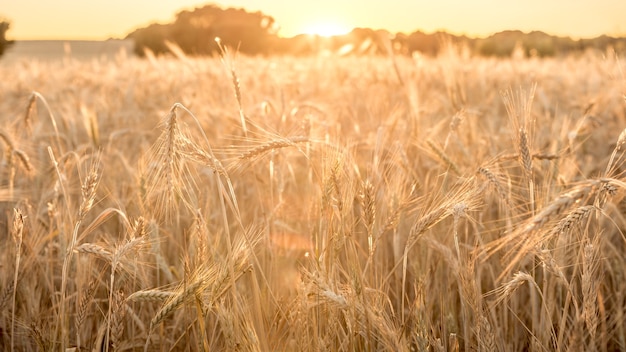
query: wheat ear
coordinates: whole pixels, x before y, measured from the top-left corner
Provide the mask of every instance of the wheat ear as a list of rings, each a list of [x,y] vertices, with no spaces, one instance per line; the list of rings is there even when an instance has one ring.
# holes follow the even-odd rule
[[[173,292],[163,291],[156,289],[151,289],[145,290],[135,292],[126,298],[127,301],[139,301],[152,302],[150,301],[158,302],[162,302],[166,300],[170,299],[177,294]]]
[[[121,350],[121,345],[124,328],[124,322],[126,311],[125,307],[126,307],[123,291],[117,291],[114,296],[113,305],[112,315],[111,319],[110,344],[115,351]]]
[[[117,299],[114,295],[115,273],[123,258],[132,250],[134,250],[141,246],[145,243],[145,222],[141,216],[136,222],[130,237],[128,241],[118,247],[112,257],[109,287],[109,303],[107,319],[107,326],[105,335],[107,346],[113,341],[111,333],[116,331],[111,330],[114,326],[115,320],[116,308],[123,310],[122,308],[116,306]],[[123,305],[123,303],[119,303],[119,304]]]
[[[86,215],[92,208],[95,197],[95,191],[99,180],[99,176],[96,170],[96,164],[94,164],[82,185],[82,199],[79,210],[79,216],[74,226],[71,239],[67,247],[63,263],[62,270],[60,313],[62,336],[62,347],[66,346],[67,333],[66,329],[67,325],[65,310],[65,303],[68,273],[71,263],[78,236],[78,231]],[[48,152],[52,153],[50,148]]]
[[[443,150],[432,141],[433,140],[428,139],[426,142],[427,144],[431,149],[445,165],[451,169],[455,174],[460,175],[462,174],[459,168],[455,162],[446,154],[444,150]]]
[[[170,314],[174,311],[178,309],[187,299],[194,296],[200,292],[204,285],[203,280],[195,280],[180,292],[175,295],[161,307],[157,313],[150,322],[151,330],[164,320]]]
[[[61,291],[61,295],[59,303],[59,322],[56,326],[55,336],[58,336],[58,329],[61,329],[61,349],[65,350],[66,343],[65,334],[65,297],[66,295],[65,290],[67,283],[67,267],[71,254],[66,252],[63,262],[62,276]],[[68,213],[70,213],[68,200],[63,180],[64,178],[61,173],[58,163],[54,155],[52,148],[49,145],[47,149],[48,150],[49,156],[52,162],[58,178],[58,183],[61,187],[65,205]],[[73,232],[76,233],[77,229]]]
[[[479,319],[477,327],[477,334],[476,332],[478,343],[478,351],[484,352],[488,352],[497,351],[496,342],[496,338],[494,332],[490,323],[488,319],[482,314],[478,319]]]
[[[614,165],[615,158],[618,152],[622,150],[623,145],[626,144],[626,129],[624,129],[620,134],[616,143],[616,145],[611,155],[604,174],[605,177],[609,177],[610,175],[611,170]]]
[[[373,257],[374,251],[374,238],[373,236],[374,224],[376,217],[376,208],[375,199],[374,188],[370,181],[366,180],[362,185],[361,204],[363,210],[362,215],[363,221],[367,232],[368,246],[368,255],[369,261]]]
[[[222,63],[229,69],[231,75],[232,83],[234,90],[235,97],[237,101],[240,119],[240,120],[244,134],[247,138],[248,132],[246,122],[246,118],[243,111],[242,98],[241,96],[240,81],[234,66],[232,62],[232,58],[229,54],[228,48],[221,44],[221,40],[218,36],[215,40],[220,50],[220,55]]]
[[[597,190],[601,182],[597,180],[589,180],[560,195],[540,210],[523,225],[511,234],[500,239],[489,245],[488,252],[493,253],[512,243],[517,252],[504,272],[503,275],[525,255],[527,251],[536,248],[539,243],[546,238],[542,236],[533,236],[532,234],[539,230],[551,219],[555,216],[565,211],[578,202],[591,196],[592,193]],[[549,232],[548,235],[552,234],[554,232]]]
[[[539,289],[533,277],[525,272],[519,271],[514,274],[512,279],[505,284],[499,288],[494,291],[498,294],[495,301],[494,300],[494,305],[497,305],[506,300],[521,286],[526,282],[533,286],[538,290]]]
[[[510,204],[507,194],[504,187],[497,177],[489,168],[483,167],[478,167],[478,173],[484,176],[491,185],[495,188],[496,192],[500,198],[504,201],[507,206],[511,205]]]
[[[595,338],[598,325],[597,293],[596,289],[598,280],[597,273],[598,264],[597,263],[595,246],[591,244],[587,244],[584,248],[583,253],[583,268],[581,276],[583,301],[583,313],[585,324],[592,338]]]
[[[36,112],[36,95],[31,93],[29,97],[23,120],[26,131],[31,131],[31,116],[35,114]]]
[[[11,333],[11,350],[13,351],[15,347],[14,343],[15,331],[15,320],[16,298],[16,294],[20,262],[21,252],[21,248],[23,239],[24,217],[20,209],[14,209],[14,216],[13,227],[11,233],[12,233],[15,244],[16,251],[15,268],[13,281],[12,306]]]
[[[534,185],[533,174],[532,157],[530,149],[528,133],[524,127],[519,129],[518,147],[519,149],[519,161],[521,165],[528,182],[529,190],[528,188],[531,210],[531,215],[535,213]]]
[[[90,281],[90,282],[86,290],[84,291],[77,308],[77,313],[75,323],[76,337],[77,349],[80,349],[81,343],[81,333],[80,335],[82,325],[86,317],[87,310],[89,306],[92,301],[96,291],[98,280],[94,279]]]
[[[565,232],[569,230],[575,226],[575,225],[580,223],[590,214],[592,210],[597,208],[593,205],[586,205],[574,209],[565,217],[559,221],[559,222],[552,231],[553,235],[557,235]]]
[[[266,153],[269,151],[293,146],[297,146],[297,143],[301,143],[309,141],[308,137],[292,137],[290,138],[284,138],[273,140],[269,142],[263,144],[246,151],[239,156],[239,160],[249,160]]]

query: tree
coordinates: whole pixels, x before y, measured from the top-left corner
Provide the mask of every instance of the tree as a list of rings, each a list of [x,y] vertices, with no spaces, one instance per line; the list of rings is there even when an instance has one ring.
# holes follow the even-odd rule
[[[13,45],[14,41],[6,39],[6,33],[10,27],[10,23],[6,20],[2,20],[1,22],[0,20],[0,56],[12,45]]]
[[[127,38],[132,38],[135,44],[134,51],[137,55],[142,56],[146,53],[143,51],[147,49],[156,54],[162,54],[168,52],[166,41],[170,40],[169,35],[169,30],[168,25],[158,24],[152,24],[147,27],[138,29],[127,36]]]
[[[163,25],[155,24],[137,30],[127,36],[135,40],[135,53],[142,55],[145,47],[156,53],[166,52],[165,40],[170,41],[178,45],[185,53],[195,55],[203,55],[210,54],[219,50],[214,38],[219,37],[223,45],[237,48],[242,53],[254,55],[269,53],[275,38],[277,29],[273,18],[260,12],[249,13],[242,9],[227,8],[223,9],[215,5],[207,5],[190,11],[186,10],[177,13],[174,23]]]

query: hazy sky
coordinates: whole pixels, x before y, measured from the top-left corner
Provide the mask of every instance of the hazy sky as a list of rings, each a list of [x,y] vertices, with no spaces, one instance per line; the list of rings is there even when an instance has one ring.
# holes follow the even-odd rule
[[[320,23],[325,23],[348,29],[355,27],[385,28],[393,32],[409,33],[419,29],[428,32],[444,29],[456,34],[466,34],[474,36],[486,36],[505,29],[519,29],[524,31],[541,30],[551,34],[578,37],[591,37],[603,34],[626,35],[626,0],[410,0],[325,0],[309,1],[287,0],[222,0],[215,3],[224,7],[242,7],[249,10],[260,11],[275,18],[282,28],[280,34],[284,36],[290,36],[309,30]],[[9,39],[105,39],[109,37],[122,37],[134,29],[155,22],[170,22],[177,11],[201,6],[207,2],[184,0],[6,0],[0,8],[0,16],[9,19],[12,25],[8,35]]]

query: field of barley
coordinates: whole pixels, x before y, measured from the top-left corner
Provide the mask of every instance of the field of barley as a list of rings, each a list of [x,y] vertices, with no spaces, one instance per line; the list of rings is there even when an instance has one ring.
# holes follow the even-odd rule
[[[124,55],[90,60],[16,60],[0,63],[0,257],[0,350],[36,351],[626,351],[626,100],[626,62],[613,52],[590,52],[576,57],[495,59],[475,57],[460,47],[450,47],[436,57],[369,57],[249,58],[227,51],[215,58],[169,57],[141,59]]]

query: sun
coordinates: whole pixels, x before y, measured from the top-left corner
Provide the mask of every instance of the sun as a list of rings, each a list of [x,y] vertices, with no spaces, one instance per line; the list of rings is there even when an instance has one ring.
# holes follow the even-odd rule
[[[350,27],[338,23],[332,22],[319,22],[313,24],[309,26],[304,29],[303,33],[311,35],[316,35],[326,37],[342,35],[346,34],[350,32]]]

